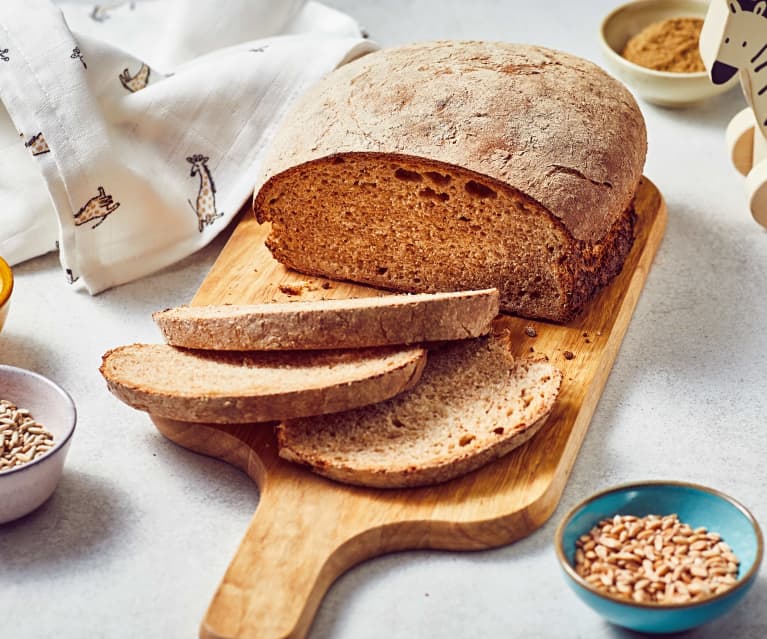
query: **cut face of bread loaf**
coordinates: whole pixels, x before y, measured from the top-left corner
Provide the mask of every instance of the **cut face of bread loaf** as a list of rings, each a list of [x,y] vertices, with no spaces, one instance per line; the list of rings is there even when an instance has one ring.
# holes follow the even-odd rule
[[[248,305],[192,306],[169,309],[152,315],[167,342],[175,346],[219,350],[288,350],[354,348],[473,338],[487,334],[499,310],[498,291],[492,290],[412,295],[391,295],[380,297]]]
[[[633,197],[640,179],[646,151],[645,123],[634,99],[624,87],[592,63],[561,52],[531,46],[475,42],[433,42],[377,52],[339,68],[304,95],[276,137],[253,205],[259,221],[273,223],[267,244],[277,260],[299,271],[409,292],[498,288],[503,311],[560,321],[569,320],[597,290],[619,272],[633,241]]]
[[[430,485],[460,476],[504,455],[525,442],[539,430],[553,407],[561,382],[561,373],[544,358],[513,361],[502,341],[492,338],[452,343],[431,353],[420,383],[411,390],[382,403],[333,415],[288,421],[277,426],[279,453],[285,459],[307,465],[320,474],[345,483],[382,488],[391,488]]]
[[[341,351],[265,352],[226,352],[187,350],[159,344],[132,344],[105,352],[100,370],[111,392],[128,405],[160,417],[189,422],[232,423],[260,422],[341,411],[384,400],[411,387],[418,382],[426,360],[426,350],[419,348],[385,348]]]

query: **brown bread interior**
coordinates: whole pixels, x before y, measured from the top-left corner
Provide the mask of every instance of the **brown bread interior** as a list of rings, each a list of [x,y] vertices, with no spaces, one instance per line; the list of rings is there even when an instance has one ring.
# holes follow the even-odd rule
[[[499,289],[502,311],[561,322],[570,320],[590,297],[619,272],[633,241],[634,212],[632,206],[620,214],[607,234],[597,242],[577,241],[557,218],[532,198],[492,178],[453,165],[411,156],[377,153],[342,153],[297,165],[271,178],[261,189],[254,204],[259,221],[272,221],[272,229],[267,244],[277,260],[298,271],[408,292],[431,292],[491,288]]]

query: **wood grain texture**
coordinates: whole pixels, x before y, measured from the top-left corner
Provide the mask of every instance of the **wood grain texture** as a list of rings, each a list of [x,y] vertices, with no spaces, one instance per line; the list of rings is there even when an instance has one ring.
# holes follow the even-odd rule
[[[417,548],[461,550],[480,549],[509,543],[530,534],[545,522],[557,506],[666,227],[666,207],[655,186],[644,178],[637,195],[637,240],[620,276],[593,301],[584,314],[566,326],[504,316],[497,318],[494,329],[511,331],[515,355],[531,352],[545,353],[564,373],[561,395],[549,420],[538,435],[506,457],[464,477],[433,487],[390,491],[356,488],[332,482],[278,458],[272,428],[248,425],[195,425],[153,418],[158,429],[169,439],[191,450],[218,458],[244,469],[259,485],[261,492],[259,507],[200,627],[204,638],[304,638],[326,590],[341,573],[360,561],[389,551]],[[345,297],[386,293],[347,283],[330,282],[331,288],[321,287],[325,280],[294,274],[275,262],[262,244],[267,230],[246,214],[195,297],[192,304],[249,303],[286,299],[300,289],[302,298]]]

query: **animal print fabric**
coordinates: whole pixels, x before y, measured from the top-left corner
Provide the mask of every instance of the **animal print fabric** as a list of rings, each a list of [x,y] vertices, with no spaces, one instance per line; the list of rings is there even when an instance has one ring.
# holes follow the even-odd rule
[[[53,6],[48,0],[1,0],[0,7],[0,95],[7,114],[0,109],[0,145],[6,150],[4,179],[0,181],[0,205],[4,223],[0,227],[0,253],[11,265],[58,248],[62,267],[62,282],[93,293],[147,275],[187,256],[212,240],[250,198],[262,157],[276,126],[297,96],[328,71],[375,48],[350,17],[315,2],[255,0],[163,0]]]

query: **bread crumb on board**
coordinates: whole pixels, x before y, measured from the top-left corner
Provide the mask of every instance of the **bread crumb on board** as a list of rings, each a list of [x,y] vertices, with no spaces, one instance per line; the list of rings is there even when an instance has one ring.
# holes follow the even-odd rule
[[[286,295],[293,296],[298,296],[302,294],[304,289],[303,284],[279,284],[278,287],[281,292]]]
[[[315,291],[320,289],[328,290],[332,288],[332,285],[328,282],[324,282],[320,284],[310,281],[300,281],[302,282],[290,283],[283,283],[278,285],[279,291],[285,295],[290,296],[300,296],[305,292]]]
[[[537,336],[537,332],[534,327],[530,326],[527,326],[524,331],[527,336],[532,338]]]
[[[570,360],[574,359],[575,357],[574,353],[568,350],[563,352],[563,355],[565,359]]]

